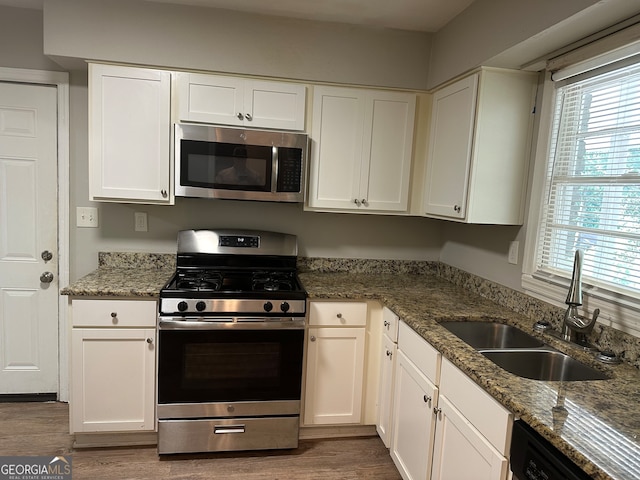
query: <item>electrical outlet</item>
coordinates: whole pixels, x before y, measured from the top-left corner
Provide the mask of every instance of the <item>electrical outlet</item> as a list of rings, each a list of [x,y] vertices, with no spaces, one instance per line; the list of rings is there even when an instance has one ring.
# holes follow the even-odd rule
[[[140,232],[148,232],[148,218],[146,212],[134,212],[134,227],[135,231]]]
[[[510,243],[508,255],[508,262],[515,265],[518,264],[518,258],[519,242],[517,241],[512,241]]]
[[[94,207],[77,207],[77,223],[76,221],[77,227],[85,227],[98,228],[98,209]]]

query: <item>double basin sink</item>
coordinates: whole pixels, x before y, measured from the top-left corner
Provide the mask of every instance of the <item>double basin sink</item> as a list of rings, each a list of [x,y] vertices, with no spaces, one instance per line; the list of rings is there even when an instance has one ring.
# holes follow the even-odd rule
[[[474,348],[487,358],[505,370],[521,377],[537,380],[552,381],[571,381],[600,380],[609,379],[607,375],[547,345],[540,340],[513,326],[492,321],[444,321],[439,324]]]

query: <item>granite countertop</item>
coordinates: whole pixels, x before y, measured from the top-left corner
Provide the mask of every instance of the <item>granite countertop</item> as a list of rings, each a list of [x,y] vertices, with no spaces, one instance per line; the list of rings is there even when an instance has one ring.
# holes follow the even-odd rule
[[[550,336],[533,333],[533,320],[434,275],[363,274],[307,272],[299,275],[311,298],[366,299],[378,300],[391,309],[404,321],[510,411],[533,427],[569,457],[594,479],[630,480],[640,478],[640,371],[629,364],[608,366],[595,361],[593,354],[572,347]],[[542,339],[546,343],[610,375],[611,379],[602,381],[550,382],[525,379],[506,372],[438,324],[441,320],[480,320],[493,319],[516,326]]]
[[[619,480],[640,479],[640,371],[628,363],[610,367],[595,361],[594,354],[577,349],[546,334],[540,334],[532,330],[534,320],[476,293],[484,287],[457,284],[435,274],[434,268],[400,270],[386,267],[376,272],[354,269],[345,263],[344,269],[355,273],[326,272],[321,269],[301,272],[300,278],[311,299],[330,299],[377,300],[392,310],[404,321],[517,417],[522,419],[549,440],[594,479]],[[546,343],[608,374],[610,380],[571,382],[548,382],[525,379],[506,372],[438,324],[444,320],[483,320],[490,319],[516,326],[540,338]],[[117,255],[101,257],[99,268],[63,290],[62,295],[82,296],[156,297],[175,269],[171,256],[160,256],[149,262],[136,258],[122,257]]]
[[[97,269],[61,290],[61,295],[78,296],[104,296],[127,297],[158,297],[161,289],[168,281],[175,271],[175,255],[165,254],[119,253],[106,253],[100,252]]]

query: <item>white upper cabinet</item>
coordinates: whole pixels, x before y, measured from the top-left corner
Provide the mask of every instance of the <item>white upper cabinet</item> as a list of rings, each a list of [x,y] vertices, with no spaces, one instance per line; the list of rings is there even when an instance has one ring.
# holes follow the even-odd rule
[[[434,93],[424,191],[424,211],[426,216],[480,224],[522,224],[527,175],[537,78],[536,73],[484,68],[478,72],[439,89]]]
[[[177,78],[177,91],[179,120],[185,121],[248,127],[296,130],[304,131],[306,86],[298,84],[266,81],[215,75],[184,73],[178,73]]]
[[[319,86],[314,88],[312,128],[312,147],[308,203],[309,209],[327,211],[348,211],[362,213],[390,212],[403,213],[407,211],[410,179],[416,95],[411,93]]]
[[[89,153],[90,199],[97,201],[111,201],[141,203],[172,203],[170,137],[171,73],[166,71],[99,64],[89,64]]]

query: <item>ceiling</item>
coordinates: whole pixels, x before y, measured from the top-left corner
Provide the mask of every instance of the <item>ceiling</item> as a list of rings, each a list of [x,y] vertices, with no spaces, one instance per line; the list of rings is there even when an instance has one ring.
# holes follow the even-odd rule
[[[199,6],[296,18],[407,30],[430,32],[436,32],[470,5],[475,0],[268,0],[146,0],[155,2]],[[0,0],[0,5],[40,9],[46,0]]]

